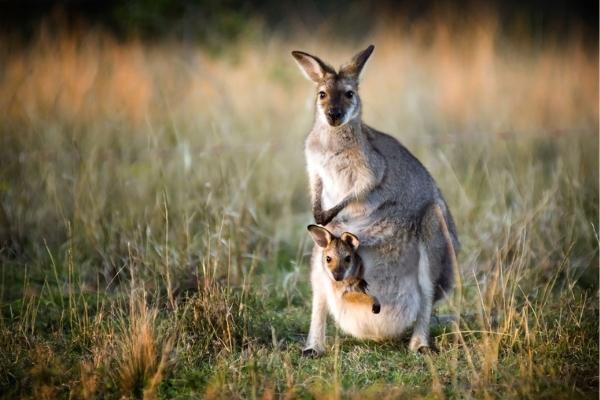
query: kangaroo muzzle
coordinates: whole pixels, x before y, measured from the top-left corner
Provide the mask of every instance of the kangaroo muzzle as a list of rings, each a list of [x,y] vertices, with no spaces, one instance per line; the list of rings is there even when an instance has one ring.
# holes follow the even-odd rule
[[[326,113],[327,120],[329,124],[333,126],[337,126],[340,125],[343,119],[343,113],[340,109],[336,108],[330,108]]]

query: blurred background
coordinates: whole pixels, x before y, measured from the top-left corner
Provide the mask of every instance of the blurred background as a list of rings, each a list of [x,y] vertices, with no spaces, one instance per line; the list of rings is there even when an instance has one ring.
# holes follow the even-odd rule
[[[306,97],[307,86],[290,67],[289,50],[299,48],[316,53],[336,64],[344,61],[359,48],[373,42],[378,53],[369,66],[373,71],[365,88],[367,120],[402,121],[402,127],[457,133],[491,130],[495,133],[519,130],[555,132],[582,127],[597,114],[598,4],[594,2],[532,1],[471,2],[343,1],[191,1],[134,0],[98,2],[76,1],[34,1],[2,2],[0,16],[2,36],[2,107],[14,118],[40,113],[82,121],[100,117],[138,122],[162,112],[167,101],[173,113],[206,108],[202,101],[228,102],[227,114],[247,118],[253,113],[243,107],[286,107],[303,116],[294,102]],[[393,116],[383,114],[379,101],[395,105]],[[273,113],[268,119],[276,121],[280,113]],[[270,96],[260,101],[251,101],[262,95]]]
[[[91,353],[94,367],[114,365],[141,328],[135,321],[151,321],[152,347],[177,349],[164,385],[204,391],[207,377],[197,381],[193,372],[200,364],[208,376],[224,376],[219,390],[248,398],[245,376],[229,376],[228,357],[250,342],[268,346],[289,334],[293,357],[308,326],[309,290],[306,258],[311,245],[304,228],[311,220],[303,147],[313,119],[314,86],[301,75],[289,52],[307,50],[337,67],[372,42],[376,48],[362,76],[361,90],[366,124],[397,137],[424,163],[439,184],[454,215],[463,246],[460,258],[466,313],[481,311],[477,293],[486,292],[485,315],[510,315],[513,322],[494,328],[502,332],[472,345],[477,364],[441,369],[459,371],[453,385],[460,392],[472,382],[486,382],[482,371],[494,371],[499,397],[520,389],[555,394],[559,387],[597,394],[597,313],[598,263],[598,1],[540,1],[255,1],[217,0],[45,1],[0,1],[0,248],[2,316],[0,350],[0,388],[41,398],[31,387],[57,394],[92,376],[94,390],[126,394],[146,383],[87,371]],[[286,367],[258,378],[279,388],[308,388],[315,370],[294,369],[294,379],[280,375],[290,370],[286,353],[278,360]],[[140,285],[152,295],[150,314],[131,312],[115,322],[105,315],[120,315],[120,298],[132,299]],[[517,363],[506,358],[495,337],[516,337],[524,343]],[[194,296],[209,323],[161,311],[185,309]],[[539,336],[528,336],[526,305],[536,313]],[[506,274],[519,289],[490,283],[493,270]],[[574,318],[555,337],[553,312]],[[152,366],[139,376],[162,366],[160,351],[156,349]],[[596,315],[588,330],[581,327],[581,315]],[[175,343],[165,342],[172,326],[180,329]],[[219,329],[227,329],[229,342],[214,339]],[[240,356],[240,371],[255,362]],[[559,293],[552,303],[545,294],[556,287]],[[72,351],[75,357],[60,359],[52,354]],[[530,354],[553,354],[542,363]],[[363,377],[366,371],[350,370],[349,377]],[[36,340],[56,352],[39,351]],[[51,372],[30,367],[45,362]],[[247,327],[259,320],[256,331]]]
[[[307,50],[338,66],[371,42],[377,47],[363,78],[364,120],[376,128],[394,134],[419,156],[489,141],[539,137],[549,144],[531,149],[542,152],[557,139],[572,144],[582,135],[595,143],[598,121],[598,3],[594,2],[533,1],[461,2],[263,1],[185,1],[133,0],[98,2],[76,1],[21,1],[0,3],[0,73],[1,145],[0,239],[16,248],[41,240],[65,242],[65,220],[74,226],[91,224],[83,236],[111,235],[94,225],[111,220],[148,219],[143,208],[168,196],[171,205],[198,218],[197,205],[215,198],[215,191],[231,187],[236,193],[221,193],[211,212],[245,214],[235,207],[248,208],[269,236],[281,236],[293,244],[299,221],[307,220],[308,210],[302,146],[313,117],[313,86],[300,75],[289,53],[295,49]],[[456,166],[439,164],[438,180],[448,176],[442,169]],[[448,161],[434,155],[427,167]],[[240,184],[249,192],[236,192]],[[448,181],[448,192],[457,184]]]

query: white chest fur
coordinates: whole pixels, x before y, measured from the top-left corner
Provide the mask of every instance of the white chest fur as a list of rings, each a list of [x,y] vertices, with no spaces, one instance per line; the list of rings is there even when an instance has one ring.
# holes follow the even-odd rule
[[[313,173],[321,179],[323,186],[322,198],[323,208],[327,209],[333,207],[348,196],[359,197],[377,184],[383,169],[380,165],[376,165],[368,156],[362,148],[350,148],[337,151],[316,151],[308,149],[306,154],[309,173]]]

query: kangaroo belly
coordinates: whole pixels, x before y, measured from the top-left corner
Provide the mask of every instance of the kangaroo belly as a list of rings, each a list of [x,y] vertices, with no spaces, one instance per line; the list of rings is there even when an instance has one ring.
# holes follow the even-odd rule
[[[371,307],[361,304],[355,304],[345,301],[340,294],[331,285],[327,293],[327,302],[330,313],[336,322],[343,331],[358,338],[378,340],[400,336],[408,328],[415,322],[421,301],[421,295],[418,288],[418,250],[412,246],[405,246],[402,253],[388,258],[368,249],[364,250],[362,255],[365,266],[365,279],[368,283],[368,293],[376,297],[381,305],[381,311],[377,314],[372,313]]]
[[[381,310],[378,314],[374,314],[369,306],[362,304],[355,304],[345,301],[336,293],[332,293],[328,300],[329,311],[335,321],[344,332],[358,338],[377,340],[401,336],[404,331],[412,325],[416,319],[420,295],[418,290],[407,287],[395,296],[379,299],[381,306]],[[370,292],[375,295],[375,291]]]

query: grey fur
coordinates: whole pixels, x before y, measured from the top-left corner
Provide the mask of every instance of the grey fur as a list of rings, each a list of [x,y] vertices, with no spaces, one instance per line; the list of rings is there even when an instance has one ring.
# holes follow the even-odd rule
[[[325,302],[342,329],[355,336],[377,339],[400,335],[409,325],[416,324],[410,347],[417,350],[428,345],[429,325],[432,303],[440,298],[452,288],[454,275],[453,262],[459,244],[454,221],[443,197],[434,180],[423,165],[395,138],[372,128],[362,122],[358,92],[358,75],[372,51],[371,46],[353,58],[362,64],[353,67],[352,62],[335,75],[330,70],[310,73],[325,78],[317,83],[317,91],[327,90],[327,95],[333,100],[349,90],[356,92],[355,97],[342,103],[342,123],[334,126],[324,117],[331,102],[317,100],[315,124],[307,138],[305,147],[315,221],[324,225],[336,236],[345,231],[354,233],[362,243],[359,252],[365,263],[365,276],[371,291],[380,300],[382,308],[378,320],[372,315],[354,315],[334,295],[322,289],[321,254],[317,246],[313,251],[311,282],[313,289],[313,313],[307,348],[320,352],[324,351],[324,318],[322,314]],[[447,243],[444,231],[446,225],[452,243]],[[310,66],[326,65],[317,59]],[[346,75],[343,71],[356,71],[355,75]],[[305,52],[302,57],[312,57]]]

